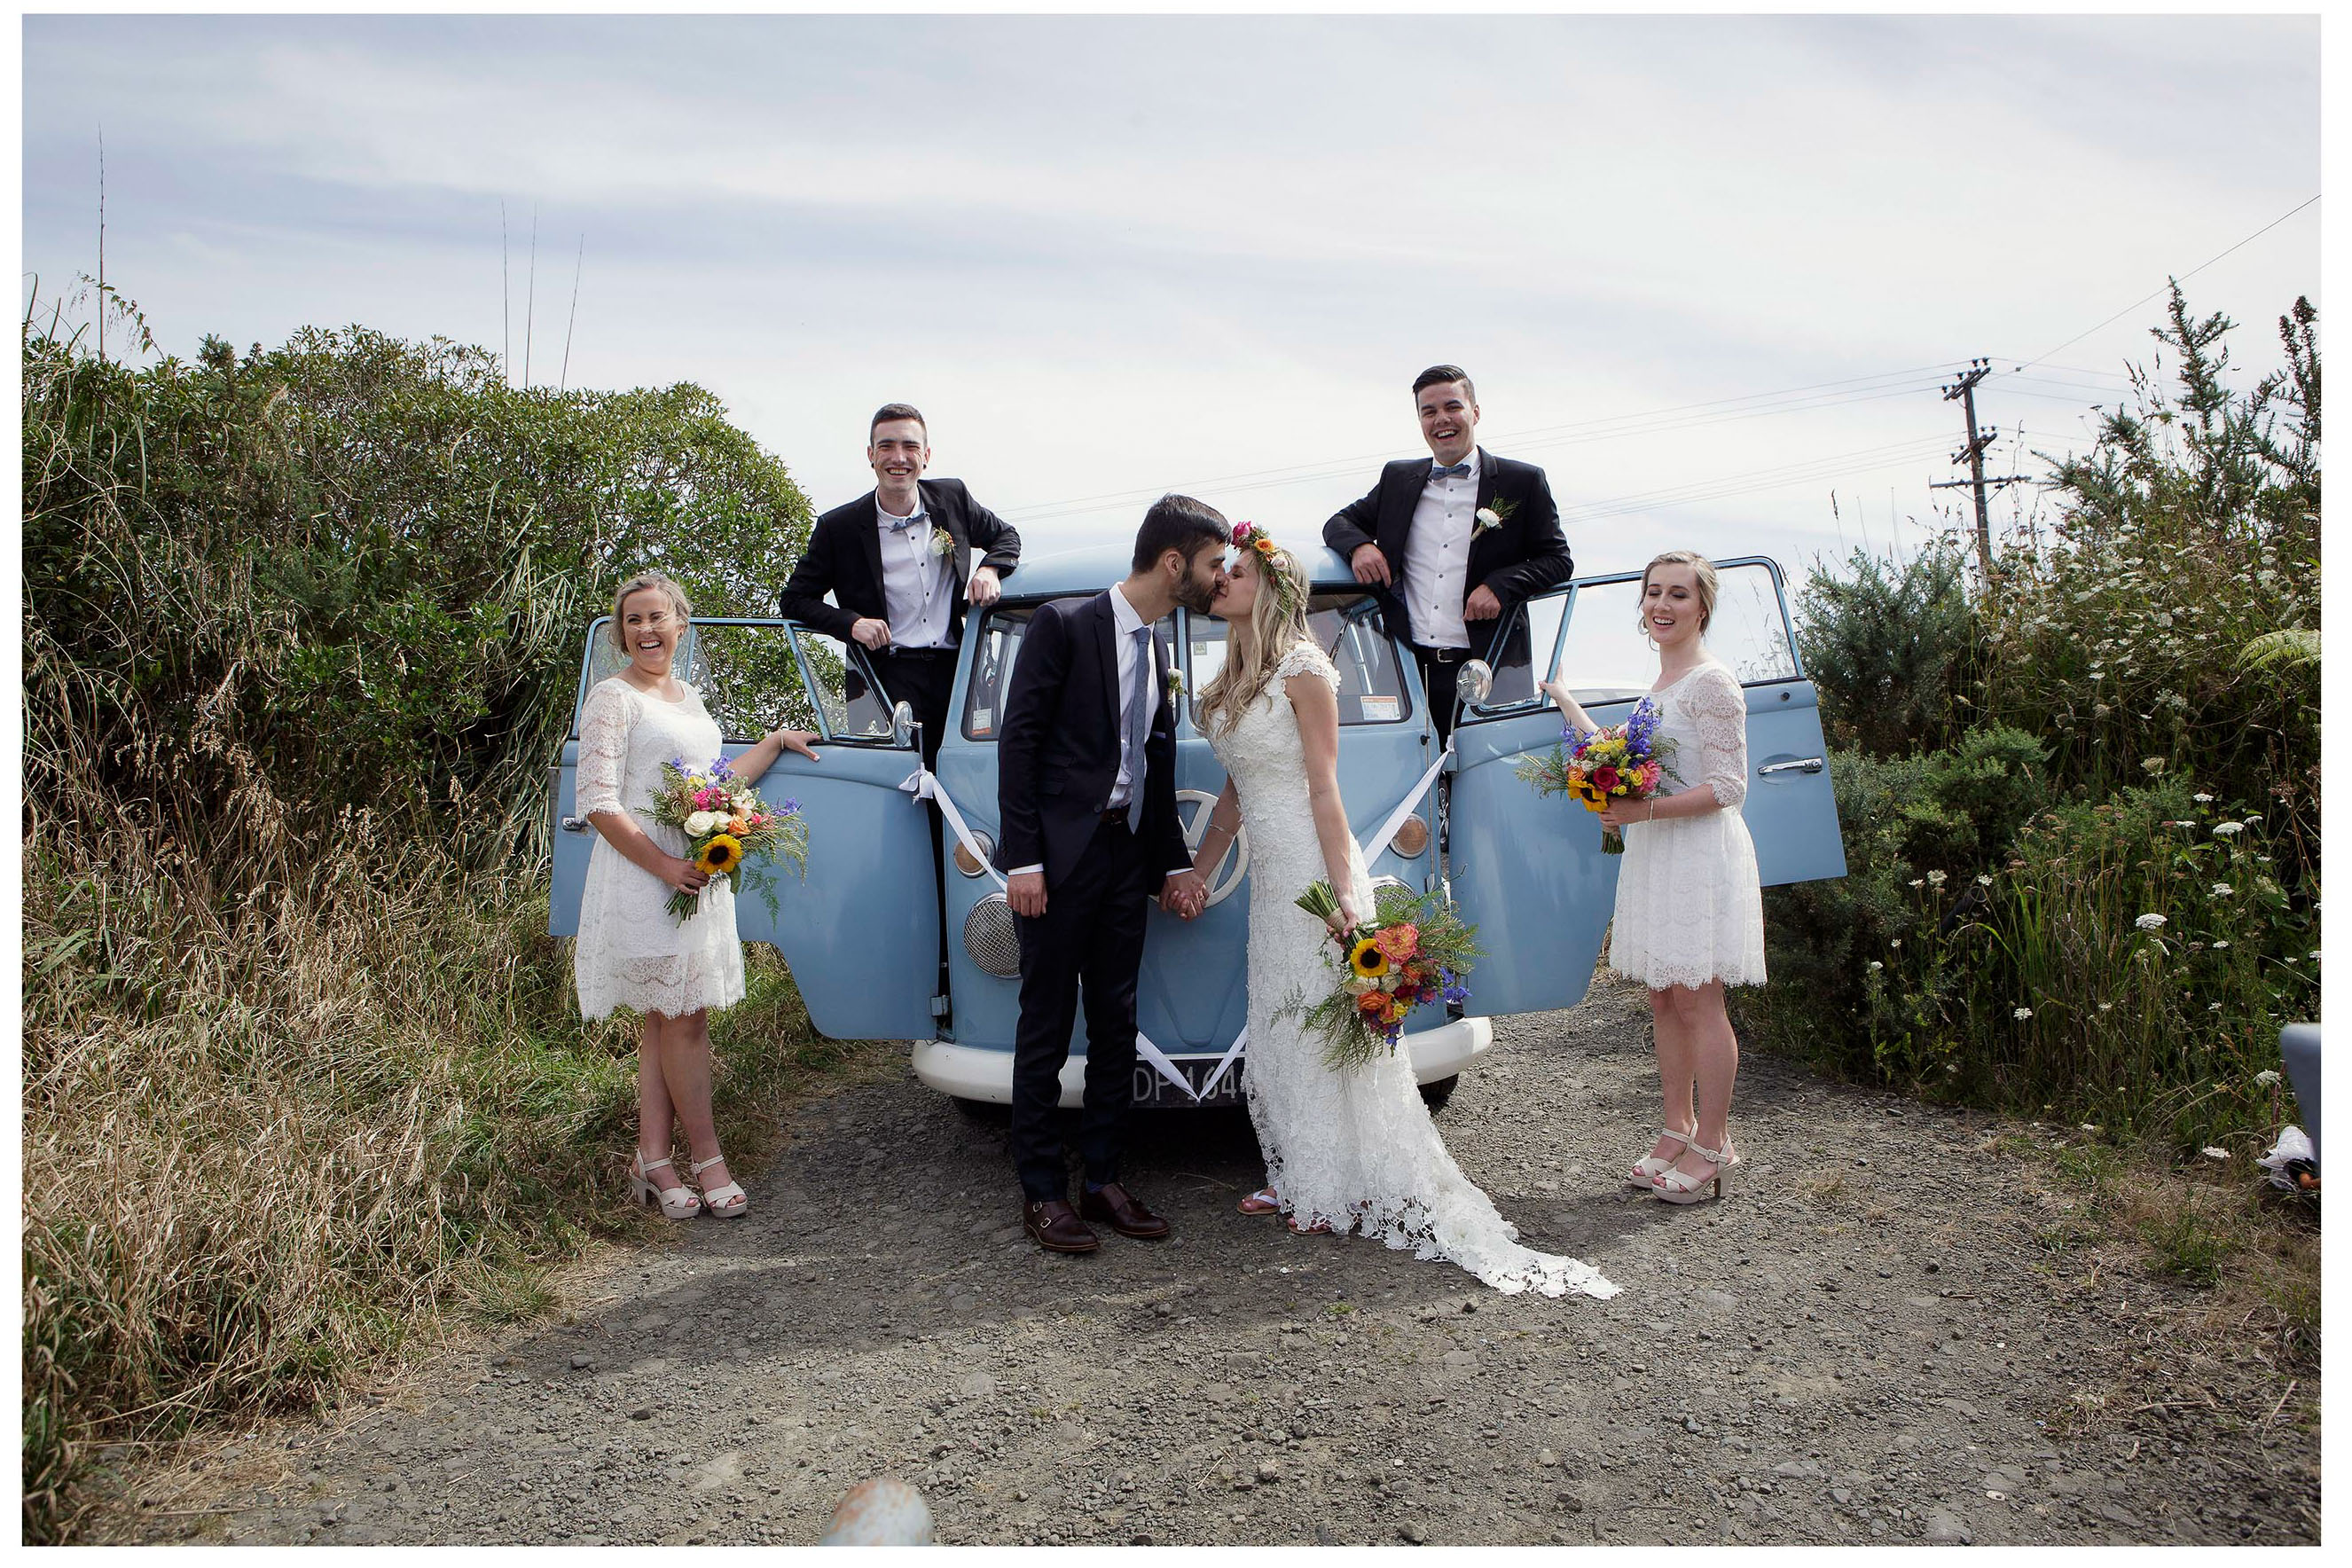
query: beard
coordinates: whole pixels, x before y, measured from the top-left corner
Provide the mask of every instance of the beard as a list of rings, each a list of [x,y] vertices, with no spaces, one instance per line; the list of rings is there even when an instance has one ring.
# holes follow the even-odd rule
[[[1218,591],[1213,576],[1203,577],[1195,572],[1189,572],[1177,586],[1173,596],[1177,603],[1188,610],[1197,614],[1209,614]]]

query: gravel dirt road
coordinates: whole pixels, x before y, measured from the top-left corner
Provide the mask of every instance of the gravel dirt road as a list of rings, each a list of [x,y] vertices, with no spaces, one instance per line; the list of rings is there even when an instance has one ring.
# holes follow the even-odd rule
[[[1177,1226],[1168,1245],[1108,1240],[1091,1258],[1047,1258],[1023,1237],[1003,1136],[911,1080],[900,1048],[876,1046],[843,1089],[799,1111],[742,1220],[694,1222],[655,1248],[605,1247],[567,1279],[562,1317],[446,1356],[329,1423],[265,1429],[148,1481],[94,1524],[89,1539],[273,1542],[812,1542],[851,1483],[889,1470],[922,1489],[946,1543],[2316,1542],[2315,1386],[2291,1384],[2211,1326],[2205,1299],[2083,1242],[2068,1192],[2012,1123],[1831,1084],[1751,1054],[1734,1123],[1748,1164],[1732,1201],[1677,1210],[1619,1188],[1617,1172],[1646,1146],[1655,1092],[1641,993],[1602,984],[1574,1011],[1510,1020],[1439,1120],[1458,1158],[1535,1245],[1596,1262],[1624,1289],[1614,1300],[1498,1296],[1457,1269],[1348,1239],[1295,1237],[1232,1206],[1260,1177],[1245,1117],[1162,1113],[1138,1127],[1129,1182]]]

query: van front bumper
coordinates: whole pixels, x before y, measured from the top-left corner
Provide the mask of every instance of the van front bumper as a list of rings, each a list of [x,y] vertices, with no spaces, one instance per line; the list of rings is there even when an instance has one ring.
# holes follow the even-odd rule
[[[988,1049],[934,1040],[915,1042],[910,1063],[916,1077],[927,1086],[957,1099],[1007,1105],[1012,1101],[1013,1054],[1011,1049]],[[1402,1043],[1409,1051],[1416,1080],[1424,1085],[1453,1077],[1492,1047],[1491,1021],[1481,1016],[1451,1021],[1437,1028],[1406,1035]],[[1073,1053],[1060,1073],[1061,1106],[1076,1108],[1083,1104],[1085,1057]],[[1179,1065],[1217,1061],[1223,1053],[1171,1055]]]

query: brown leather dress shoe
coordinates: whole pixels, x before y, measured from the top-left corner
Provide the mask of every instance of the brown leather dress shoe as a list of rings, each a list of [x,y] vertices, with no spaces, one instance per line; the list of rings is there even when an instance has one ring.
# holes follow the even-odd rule
[[[1024,1204],[1024,1223],[1028,1235],[1047,1251],[1079,1254],[1094,1252],[1101,1246],[1099,1237],[1084,1224],[1066,1201],[1058,1199]]]
[[[1098,1191],[1087,1191],[1082,1194],[1078,1213],[1085,1220],[1107,1224],[1121,1236],[1146,1240],[1166,1239],[1171,1230],[1167,1220],[1154,1214],[1117,1183],[1107,1184]]]

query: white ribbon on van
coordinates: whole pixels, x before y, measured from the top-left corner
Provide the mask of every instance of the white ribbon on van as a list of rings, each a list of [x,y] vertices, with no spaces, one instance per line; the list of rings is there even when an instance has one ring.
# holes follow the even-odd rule
[[[910,794],[916,802],[935,802],[959,843],[976,863],[982,866],[1001,889],[1009,889],[1007,879],[993,865],[986,849],[980,844],[951,797],[929,769],[919,769],[898,786]],[[1137,1053],[1170,1083],[1197,1102],[1201,1098],[1179,1067],[1161,1049],[1139,1031],[1137,1037]]]
[[[1393,810],[1370,842],[1361,850],[1367,867],[1385,851],[1454,752],[1451,737],[1435,761]],[[1213,1093],[1233,1064],[1244,1055],[1248,1032],[1245,1025],[1205,1082],[1198,1099]]]

